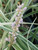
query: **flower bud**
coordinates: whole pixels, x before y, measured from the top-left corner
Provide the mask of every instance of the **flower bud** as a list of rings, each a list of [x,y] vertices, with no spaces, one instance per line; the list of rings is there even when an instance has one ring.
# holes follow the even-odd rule
[[[28,8],[26,7],[24,7],[23,10],[24,11]]]
[[[10,31],[9,34],[12,34]]]
[[[22,6],[24,6],[24,3],[22,3]]]

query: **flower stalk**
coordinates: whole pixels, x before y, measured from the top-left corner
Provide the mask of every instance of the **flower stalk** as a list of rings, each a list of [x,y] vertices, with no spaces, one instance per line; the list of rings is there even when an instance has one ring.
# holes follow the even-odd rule
[[[10,44],[15,44],[16,43],[16,39],[18,34],[19,34],[15,32],[19,32],[20,23],[22,23],[23,22],[22,16],[23,17],[23,14],[21,13],[27,9],[27,7],[25,7],[23,8],[24,4],[23,2],[21,5],[17,6],[17,9],[15,10],[18,13],[16,15],[14,15],[15,21],[12,23],[11,27],[12,27],[13,32],[9,32],[9,37],[8,38],[6,38],[6,41],[9,41],[10,42]],[[22,8],[23,8],[23,9]]]

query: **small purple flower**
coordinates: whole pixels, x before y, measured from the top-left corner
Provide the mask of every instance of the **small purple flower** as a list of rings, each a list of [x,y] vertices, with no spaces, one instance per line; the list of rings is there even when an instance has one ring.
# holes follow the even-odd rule
[[[12,34],[10,31],[9,34]]]
[[[16,36],[14,33],[13,36]]]
[[[20,24],[18,24],[17,27],[20,27]]]
[[[17,7],[16,11],[20,10],[18,9]]]
[[[22,6],[24,6],[24,3],[22,3]]]
[[[21,12],[18,13],[21,14]]]
[[[23,21],[22,17],[19,22],[20,23],[24,22]]]
[[[17,15],[20,16],[20,14]]]
[[[28,7],[24,7],[23,10],[25,11],[27,8]]]
[[[23,15],[20,16],[23,17]]]
[[[18,31],[18,28],[15,29]]]
[[[20,9],[24,6],[21,5],[17,7],[19,8]]]
[[[15,41],[17,37],[14,37],[14,39]]]
[[[14,33],[10,32],[8,33],[12,35]]]
[[[9,41],[9,38],[5,38],[5,41]]]
[[[15,26],[15,22],[13,22],[11,26],[14,27]]]

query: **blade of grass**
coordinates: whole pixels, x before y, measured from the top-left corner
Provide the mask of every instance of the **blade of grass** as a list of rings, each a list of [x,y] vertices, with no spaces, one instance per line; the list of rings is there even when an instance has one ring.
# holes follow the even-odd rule
[[[5,39],[7,32],[5,30],[1,40],[0,48],[0,50],[3,44],[4,39]]]
[[[30,27],[28,31],[27,37],[27,41],[28,49],[31,50],[29,48],[28,37],[31,29],[33,25],[37,18],[38,17],[36,17]]]
[[[5,20],[5,21],[9,21],[9,19],[5,17],[4,13],[0,10],[0,12],[2,16],[2,18],[6,19]]]
[[[13,46],[15,50],[23,50],[17,43],[13,45],[11,46]]]
[[[38,50],[38,49],[33,43],[28,40],[29,46],[35,50]],[[19,36],[18,37],[26,43],[27,43],[27,39],[23,37],[23,36],[19,34]]]

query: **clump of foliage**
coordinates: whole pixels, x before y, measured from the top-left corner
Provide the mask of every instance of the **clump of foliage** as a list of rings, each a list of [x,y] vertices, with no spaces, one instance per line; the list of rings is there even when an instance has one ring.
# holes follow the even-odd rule
[[[38,13],[38,3],[34,4],[32,3],[35,1],[29,0],[0,0],[0,50],[38,50],[38,44],[33,44],[34,39],[38,40],[38,35],[37,37],[38,33],[38,26],[34,28],[31,27],[34,25],[38,25],[38,23],[33,23],[37,20],[37,16],[32,23],[22,21],[24,20],[22,19],[26,19],[25,18],[30,16],[30,15],[34,16],[32,15]],[[28,13],[24,15],[23,14],[27,12],[29,9],[32,9],[32,12]],[[24,27],[25,24],[28,24],[26,25],[31,24],[31,25],[28,30],[28,27]],[[30,39],[32,37],[31,41],[29,41],[29,37]],[[35,8],[36,11],[34,11]],[[31,30],[31,28],[32,28],[32,29]],[[22,30],[22,31],[21,32],[21,30]]]

